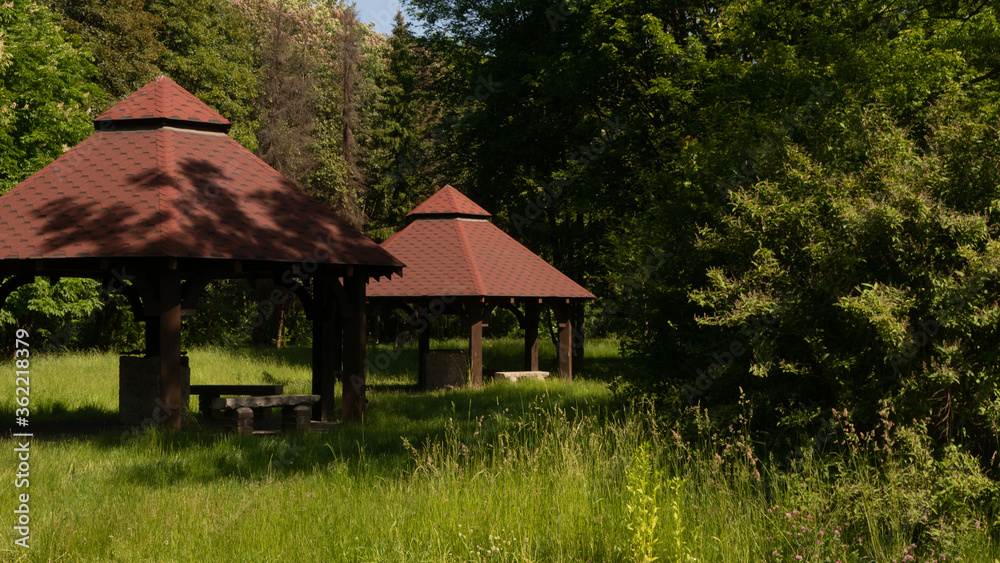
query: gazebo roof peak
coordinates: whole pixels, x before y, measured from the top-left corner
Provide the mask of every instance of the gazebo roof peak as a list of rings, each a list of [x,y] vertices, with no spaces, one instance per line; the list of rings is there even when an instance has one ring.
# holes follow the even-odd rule
[[[151,128],[170,126],[178,128],[227,132],[231,125],[228,120],[165,75],[161,75],[106,111],[95,119],[95,129],[106,130],[126,128]]]
[[[419,219],[446,218],[466,218],[486,220],[492,215],[451,185],[446,185],[437,192],[415,208],[406,215],[407,221],[410,222]]]
[[[446,186],[408,213],[409,224],[382,243],[381,247],[407,265],[401,277],[370,282],[367,292],[372,301],[414,299],[443,296],[498,298],[559,298],[585,300],[595,298],[591,293],[522,245],[488,220],[491,215],[450,185]]]

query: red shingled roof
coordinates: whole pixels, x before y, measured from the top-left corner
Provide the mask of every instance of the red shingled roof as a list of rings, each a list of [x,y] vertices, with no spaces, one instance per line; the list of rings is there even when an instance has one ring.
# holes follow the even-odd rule
[[[407,264],[402,276],[368,283],[368,296],[374,299],[383,298],[453,296],[594,298],[592,294],[488,221],[489,214],[451,186],[446,186],[410,213],[412,223],[382,243],[382,247]],[[466,217],[474,213],[479,217],[474,219]]]
[[[455,217],[490,217],[491,215],[470,199],[450,185],[446,185],[407,214],[406,217],[412,219],[419,215],[427,216],[432,215]]]
[[[113,119],[110,127],[100,130],[0,198],[0,260],[99,257],[186,257],[295,262],[316,257],[319,263],[402,267],[402,263],[361,233],[342,222],[336,215],[222,132],[185,129],[183,120],[145,127],[117,127]],[[181,119],[224,119],[174,83],[162,76],[105,113],[127,119],[150,115]]]
[[[99,126],[106,122],[143,119],[164,119],[215,124],[229,126],[230,122],[221,115],[199,100],[166,76],[160,76],[137,91],[95,119],[95,123]]]

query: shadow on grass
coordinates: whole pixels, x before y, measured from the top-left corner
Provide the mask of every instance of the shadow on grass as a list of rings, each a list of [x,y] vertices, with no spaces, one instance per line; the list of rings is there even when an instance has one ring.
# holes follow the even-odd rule
[[[47,435],[82,434],[100,432],[119,426],[117,410],[110,410],[100,406],[90,405],[79,407],[71,407],[63,402],[46,402],[38,404],[32,404],[30,410],[29,425],[27,429],[16,424],[16,412],[12,405],[0,407],[0,420],[7,421],[0,429],[4,435],[28,431],[38,435]]]
[[[65,442],[69,438],[83,445],[81,455],[114,458],[113,478],[141,486],[166,487],[176,484],[213,482],[220,479],[261,480],[314,471],[347,470],[363,478],[396,477],[413,469],[415,462],[404,440],[417,447],[429,441],[454,445],[484,446],[505,428],[510,428],[521,418],[543,411],[564,413],[571,419],[581,413],[601,418],[617,411],[606,385],[595,381],[607,381],[627,369],[612,346],[588,359],[577,372],[578,380],[571,383],[553,379],[544,382],[494,383],[482,388],[424,392],[415,388],[416,349],[377,346],[372,353],[386,352],[391,361],[372,371],[369,380],[369,397],[374,403],[363,423],[344,425],[324,432],[288,433],[241,438],[222,433],[217,424],[204,424],[192,415],[184,431],[144,430],[119,424],[117,411],[95,406],[77,408],[58,402],[31,406],[31,428],[37,441]],[[288,348],[280,350],[242,350],[234,353],[248,354],[262,363],[309,366],[312,352],[307,348]],[[516,363],[522,352],[517,343],[499,340],[487,348],[496,364]],[[13,406],[0,409],[8,434],[24,430],[16,426]],[[280,379],[264,370],[264,379]]]
[[[327,431],[288,433],[240,438],[200,424],[196,420],[181,433],[158,430],[134,432],[120,425],[94,436],[82,436],[77,439],[92,445],[104,455],[123,459],[114,471],[114,479],[137,485],[158,488],[187,483],[207,483],[222,479],[260,480],[290,476],[298,473],[345,468],[357,478],[395,478],[414,469],[413,453],[405,446],[404,440],[418,447],[428,441],[455,440],[470,447],[493,437],[483,435],[483,422],[497,432],[529,411],[558,410],[571,419],[581,414],[603,417],[613,410],[611,395],[598,383],[543,382],[497,383],[478,389],[413,393],[396,390],[371,393],[375,403],[363,423],[343,425]]]
[[[629,369],[629,359],[618,357],[599,357],[597,358],[586,358],[582,366],[578,368],[574,366],[574,375],[581,378],[607,383],[611,383],[618,378]]]
[[[397,348],[390,344],[376,344],[370,343],[367,350],[369,381],[416,385],[416,374],[418,362],[416,344]],[[622,372],[628,360],[618,356],[617,344],[607,345],[601,340],[588,349],[588,356],[582,364],[574,367],[574,375],[583,378],[609,382]],[[260,365],[273,365],[280,367],[310,368],[312,364],[312,352],[310,347],[284,347],[278,350],[267,348],[241,348],[230,352],[249,359]],[[484,339],[484,364],[488,370],[523,370],[523,343],[517,339],[507,338]],[[558,363],[551,346],[546,341],[540,352],[540,369],[554,374],[558,372]],[[431,349],[466,349],[466,341],[458,339],[432,340]],[[266,370],[262,370],[262,383],[289,384],[288,380],[275,376]]]

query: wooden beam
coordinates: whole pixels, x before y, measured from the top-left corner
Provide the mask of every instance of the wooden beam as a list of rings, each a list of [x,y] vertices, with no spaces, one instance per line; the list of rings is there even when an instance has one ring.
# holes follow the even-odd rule
[[[465,307],[469,331],[470,371],[470,384],[473,386],[481,386],[483,382],[482,342],[483,320],[484,304],[482,299],[472,299],[467,302]]]
[[[536,301],[532,300],[528,300],[525,304],[524,318],[522,327],[525,335],[524,344],[524,371],[538,371],[538,333],[541,305]]]
[[[506,300],[487,300],[486,305],[486,312],[484,315],[484,322],[488,323],[491,315],[499,309],[507,310],[508,311],[515,316],[519,326],[523,327],[525,323],[525,317],[518,304],[513,301],[509,302]]]
[[[572,362],[573,366],[578,370],[582,368],[583,364],[585,348],[585,340],[584,336],[586,319],[585,308],[585,303],[582,299],[571,303],[571,316],[573,331]]]
[[[117,293],[123,295],[127,299],[131,312],[136,320],[142,320],[147,316],[145,306],[139,293],[132,283],[125,283],[127,279],[131,279],[133,277],[126,275],[124,268],[121,275],[114,273],[106,275],[100,280],[103,286],[112,293]]]
[[[343,312],[344,320],[343,345],[343,397],[342,418],[344,422],[358,421],[363,418],[367,401],[366,396],[365,366],[366,352],[366,290],[367,274],[363,271],[358,271],[356,275],[344,277],[344,290],[347,306]]]
[[[132,289],[139,297],[139,301],[143,308],[143,316],[145,323],[145,356],[150,357],[159,357],[161,344],[160,335],[161,331],[160,322],[160,309],[161,297],[159,293],[162,282],[154,278],[159,274],[154,268],[143,272],[133,280]]]
[[[572,327],[570,306],[566,303],[559,303],[552,306],[556,315],[558,327],[558,345],[557,350],[559,375],[561,379],[572,380]]]
[[[430,320],[424,316],[422,323],[418,322],[417,326],[421,328],[418,333],[418,387],[425,388],[427,383],[426,362],[426,358],[430,348],[430,343],[431,325]],[[419,310],[415,310],[413,315],[420,315]]]
[[[298,281],[290,279],[288,280],[282,279],[282,276],[274,275],[273,277],[274,285],[283,287],[294,293],[299,300],[303,307],[307,320],[313,320],[315,311],[315,306],[313,297],[304,285]]]
[[[332,293],[331,283],[339,283],[321,276],[313,278],[314,294],[311,301],[313,306],[312,385],[312,393],[321,397],[320,401],[313,406],[313,415],[317,420],[328,421],[335,410],[334,396],[336,380],[341,371],[342,351],[341,323]]]
[[[6,280],[0,287],[0,306],[2,308],[10,294],[22,286],[34,282],[34,276],[26,274],[17,274]]]
[[[180,428],[182,419],[181,334],[181,279],[178,271],[165,268],[159,272],[159,309],[155,324],[158,328],[158,345],[160,372],[160,398],[161,408],[165,408],[168,416],[163,425],[170,428]]]
[[[196,309],[201,296],[207,285],[213,281],[214,277],[213,273],[199,272],[193,278],[182,284],[182,308],[192,310]]]
[[[136,277],[132,282],[131,286],[137,294],[145,312],[144,316],[148,317],[156,315],[159,308],[156,280],[151,277],[157,275],[155,269],[151,269]]]

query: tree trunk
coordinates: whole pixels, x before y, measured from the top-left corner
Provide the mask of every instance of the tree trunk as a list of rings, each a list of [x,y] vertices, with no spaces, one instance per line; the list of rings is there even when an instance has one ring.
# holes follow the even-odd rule
[[[282,340],[284,323],[285,309],[285,305],[283,304],[279,306],[278,315],[278,326],[276,340],[276,348],[280,350],[282,346]]]

